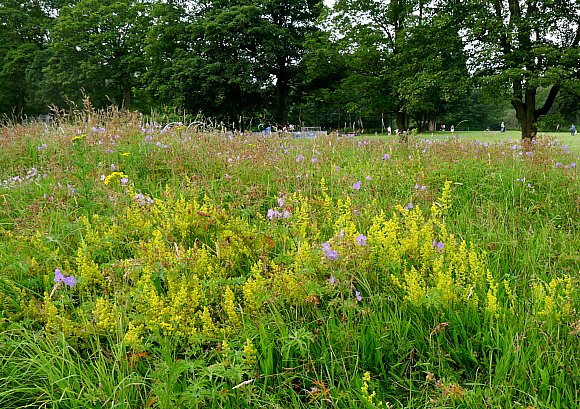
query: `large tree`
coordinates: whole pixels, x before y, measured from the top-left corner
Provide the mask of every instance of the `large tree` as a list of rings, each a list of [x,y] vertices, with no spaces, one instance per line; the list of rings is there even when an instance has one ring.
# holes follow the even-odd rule
[[[0,113],[12,113],[19,118],[24,114],[34,112],[34,107],[29,106],[34,98],[33,91],[34,85],[31,81],[28,73],[34,65],[35,58],[47,44],[48,25],[50,21],[48,1],[34,0],[25,2],[13,0],[3,0],[0,5]]]
[[[134,0],[79,0],[60,9],[59,14],[51,31],[50,55],[45,72],[44,88],[48,99],[49,95],[53,102],[61,104],[68,99],[78,102],[82,97],[83,90],[98,107],[112,103],[129,109],[132,105],[133,89],[137,85],[144,66],[143,53],[143,44],[146,32],[149,28],[149,19],[146,3]]]
[[[410,119],[414,118],[420,127],[428,120],[434,120],[441,112],[442,106],[464,95],[466,91],[465,80],[467,76],[461,43],[458,34],[460,27],[444,15],[437,15],[430,1],[422,0],[338,0],[335,5],[334,27],[348,40],[346,53],[354,53],[366,49],[365,54],[373,57],[378,53],[381,57],[383,68],[378,76],[384,83],[383,87],[397,102],[396,113],[398,129],[404,130],[409,127]]]
[[[454,6],[455,15],[464,25],[469,43],[467,49],[472,51],[472,68],[485,85],[492,88],[494,93],[503,90],[509,95],[521,126],[522,139],[532,139],[536,133],[536,124],[539,117],[548,113],[561,89],[567,87],[580,80],[580,3],[576,0],[446,0],[446,4]],[[538,90],[542,86],[550,89],[544,101],[538,101]]]

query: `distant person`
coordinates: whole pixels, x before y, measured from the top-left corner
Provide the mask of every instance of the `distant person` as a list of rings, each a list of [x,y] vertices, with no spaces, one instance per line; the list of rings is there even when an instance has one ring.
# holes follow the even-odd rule
[[[441,125],[441,129],[444,133],[446,130],[446,125],[444,124]]]
[[[387,129],[388,136],[391,136],[392,132],[392,130],[391,126],[388,126]]]
[[[451,133],[454,134],[454,125],[452,125],[450,129]]]
[[[573,136],[575,136],[576,130],[576,128],[574,124],[573,124],[570,129],[572,137]]]
[[[500,126],[502,134],[503,133],[507,132],[506,131],[505,123],[502,121]]]

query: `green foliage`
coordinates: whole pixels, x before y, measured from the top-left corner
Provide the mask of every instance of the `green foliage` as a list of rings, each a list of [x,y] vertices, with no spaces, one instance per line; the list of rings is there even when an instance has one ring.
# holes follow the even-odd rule
[[[578,214],[577,144],[564,148],[552,138],[540,138],[529,152],[524,145],[489,134],[445,140],[415,140],[407,146],[384,136],[368,139],[332,136],[306,140],[250,134],[203,133],[182,125],[140,124],[134,115],[90,110],[81,122],[52,129],[33,125],[1,128],[0,201],[0,306],[0,407],[46,406],[55,407],[345,407],[572,407],[577,400],[579,363],[575,349],[579,335]],[[61,279],[77,279],[72,287]]]

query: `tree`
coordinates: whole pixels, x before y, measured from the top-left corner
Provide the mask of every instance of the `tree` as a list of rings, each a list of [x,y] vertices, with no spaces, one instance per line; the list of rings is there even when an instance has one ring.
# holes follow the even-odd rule
[[[420,132],[425,131],[428,122],[432,131],[435,127],[436,120],[445,114],[451,104],[467,95],[471,81],[467,72],[466,59],[461,39],[458,33],[460,28],[454,24],[450,16],[443,14],[435,14],[418,25],[406,31],[406,39],[404,47],[388,61],[386,76],[390,75],[402,111],[413,117]]]
[[[449,0],[445,3],[451,6],[457,18],[461,21],[466,30],[468,46],[472,53],[472,68],[485,86],[492,88],[496,94],[501,90],[510,96],[511,102],[521,126],[522,138],[528,140],[534,137],[537,131],[536,124],[540,116],[547,114],[554,102],[560,90],[580,80],[580,3],[576,1],[558,0]],[[538,101],[538,90],[541,86],[549,89],[546,100]]]
[[[465,59],[458,33],[460,27],[445,15],[438,15],[429,2],[422,0],[338,0],[334,9],[336,13],[334,20],[335,26],[348,40],[349,53],[366,48],[366,56],[380,55],[382,69],[379,75],[384,83],[383,89],[387,89],[390,96],[396,100],[397,127],[402,130],[408,129],[411,117],[415,119],[418,126],[422,129],[427,120],[434,120],[446,104],[464,95],[467,90],[467,72],[465,68]]]
[[[32,113],[34,109],[30,103],[34,96],[32,90],[33,86],[27,73],[31,68],[38,53],[46,46],[48,25],[50,21],[47,5],[43,1],[35,0],[26,2],[9,0],[4,0],[0,5],[0,56],[0,112],[5,113],[12,112],[19,118],[26,113]]]
[[[144,64],[143,57],[143,42],[149,26],[149,19],[145,3],[129,0],[80,0],[61,9],[51,31],[50,55],[45,73],[44,86],[46,97],[51,99],[53,103],[62,104],[69,100],[78,102],[82,97],[83,90],[97,107],[112,103],[131,109],[134,86],[138,85]]]

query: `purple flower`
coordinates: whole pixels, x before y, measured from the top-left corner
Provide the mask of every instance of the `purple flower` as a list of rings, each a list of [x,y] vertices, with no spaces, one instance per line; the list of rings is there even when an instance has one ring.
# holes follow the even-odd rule
[[[366,246],[367,242],[367,238],[365,235],[361,234],[357,236],[356,237],[356,244],[359,246]]]
[[[126,184],[128,182],[128,178],[124,177],[120,179],[120,181],[122,184]]]
[[[368,181],[371,181],[371,176],[367,176],[364,178]]]
[[[415,206],[411,203],[412,202],[408,203],[405,207],[408,211],[409,210],[413,208]]]
[[[331,285],[334,285],[335,283],[335,277],[333,276],[331,276],[328,281]]]
[[[76,283],[76,278],[73,276],[66,276],[62,273],[58,267],[55,270],[54,275],[55,273],[54,282],[58,284],[62,282],[63,283],[69,287],[73,287]]]
[[[444,248],[445,247],[443,242],[439,241],[433,240],[432,244],[433,248],[440,250],[443,250]]]
[[[338,259],[338,255],[337,251],[333,250],[330,250],[326,252],[326,257],[330,260],[336,260]]]
[[[331,250],[330,244],[329,242],[326,242],[322,243],[322,250],[325,252],[327,252]]]
[[[76,283],[76,279],[75,277],[71,275],[72,276],[65,276],[62,281],[67,286],[72,288]]]
[[[284,210],[283,213],[283,218],[287,219],[287,217],[288,219],[291,215],[290,211],[286,210]]]
[[[281,213],[277,210],[271,208],[268,210],[267,217],[270,219],[279,218],[281,217]]]
[[[284,202],[283,198],[278,198],[277,201],[279,207],[283,207],[284,206]]]
[[[340,169],[340,168],[337,164],[335,167],[334,165],[334,170],[338,172]]]
[[[390,155],[386,153],[383,155],[383,160],[388,160],[390,159]]]
[[[314,157],[311,159],[312,164],[313,163],[314,163],[318,162],[318,158]]]
[[[575,168],[576,166],[576,162],[572,162],[570,165],[570,168]]]
[[[55,273],[54,282],[57,283],[62,282],[64,278],[64,276],[61,272],[59,268],[57,267],[55,270],[54,275]]]
[[[355,289],[355,294],[357,302],[358,302],[362,301],[362,297],[360,293],[360,292]]]
[[[562,165],[562,163],[560,162],[556,162],[555,166],[556,168],[560,168]]]
[[[359,189],[360,191],[361,185],[361,181],[358,181],[352,185],[352,188],[358,191]]]
[[[300,162],[304,160],[304,156],[301,154],[299,154],[296,158],[296,162]]]

